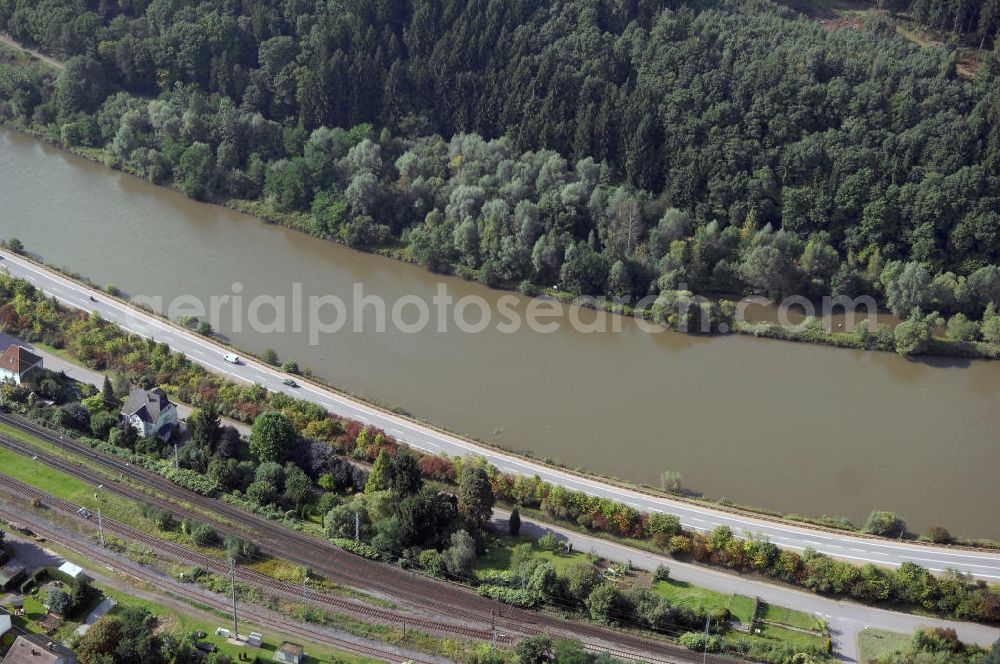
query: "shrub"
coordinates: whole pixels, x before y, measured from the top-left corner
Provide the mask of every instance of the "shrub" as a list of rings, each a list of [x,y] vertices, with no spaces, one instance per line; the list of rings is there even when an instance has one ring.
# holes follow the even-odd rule
[[[497,600],[507,604],[521,608],[533,608],[537,606],[540,600],[539,595],[530,589],[512,588],[502,586],[485,584],[478,587],[478,593],[482,596]]]
[[[940,544],[952,542],[953,538],[948,530],[940,526],[933,526],[928,529],[921,537],[922,540]]]
[[[552,641],[547,635],[540,635],[525,639],[518,643],[515,649],[515,658],[519,664],[543,664],[549,661],[552,649]]]
[[[422,569],[434,576],[443,577],[447,570],[443,559],[440,553],[432,548],[421,552],[419,556],[419,563]]]
[[[653,579],[656,581],[665,581],[669,580],[670,576],[670,571],[669,567],[663,564],[659,564],[656,568],[653,575]]]
[[[362,557],[374,560],[378,560],[382,558],[381,552],[375,547],[364,542],[355,542],[354,540],[346,538],[337,538],[333,540],[336,545],[346,550]]]
[[[514,537],[519,536],[521,525],[521,520],[518,508],[515,506],[512,511],[508,521],[509,529],[509,534]]]
[[[228,557],[238,562],[245,562],[251,560],[259,555],[259,548],[252,542],[231,535],[226,536],[224,545]]]
[[[168,531],[173,529],[176,525],[173,514],[168,510],[152,505],[145,503],[140,503],[140,513],[146,518],[150,519],[159,530]]]
[[[721,648],[721,641],[718,636],[710,635],[706,638],[705,634],[701,632],[686,632],[679,637],[679,641],[682,645],[691,650],[700,651],[718,652]]]
[[[560,543],[554,533],[549,532],[538,539],[537,543],[540,549],[548,551],[558,551],[561,547]]]
[[[216,497],[222,491],[217,482],[207,476],[192,470],[183,468],[175,469],[171,467],[164,475],[170,480],[183,487],[205,496],[210,497]]]
[[[670,538],[668,548],[671,554],[676,555],[684,555],[690,553],[692,549],[692,541],[687,535],[676,535]]]
[[[669,470],[662,473],[660,479],[660,487],[664,492],[677,494],[683,491],[682,479],[681,474],[677,471]]]
[[[566,591],[571,598],[577,603],[582,604],[587,600],[591,593],[601,582],[601,578],[597,569],[591,564],[582,562],[575,565],[567,571],[565,580],[566,584]]]
[[[442,553],[445,566],[449,574],[456,577],[467,577],[471,573],[472,565],[476,556],[474,540],[468,532],[461,530],[451,535],[451,546]]]
[[[189,529],[189,535],[194,543],[200,546],[210,546],[218,542],[218,534],[211,525],[203,523],[196,523]]]
[[[118,418],[115,414],[105,411],[102,411],[92,414],[90,422],[91,430],[94,436],[102,440],[107,440],[108,436],[111,431],[118,424]]]
[[[47,599],[47,606],[51,612],[67,618],[74,607],[74,601],[72,597],[64,591],[59,589],[56,589],[48,592]]]
[[[510,570],[487,569],[477,573],[477,577],[482,584],[508,586],[512,585],[516,576],[514,572]]]
[[[893,512],[876,510],[871,513],[862,532],[887,537],[900,537],[905,531],[905,522]]]
[[[617,588],[610,584],[603,584],[598,586],[590,593],[585,602],[591,618],[597,622],[608,624],[613,623],[620,614],[621,595]]]

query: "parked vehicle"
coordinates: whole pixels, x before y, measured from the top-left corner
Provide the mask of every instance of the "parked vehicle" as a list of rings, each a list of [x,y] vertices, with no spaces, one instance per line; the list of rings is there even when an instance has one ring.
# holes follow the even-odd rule
[[[86,519],[90,519],[92,515],[92,514],[88,509],[84,508],[81,507],[77,512],[82,518]]]

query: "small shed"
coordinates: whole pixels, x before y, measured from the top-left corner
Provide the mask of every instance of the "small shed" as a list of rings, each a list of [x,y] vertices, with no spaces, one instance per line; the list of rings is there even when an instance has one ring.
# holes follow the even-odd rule
[[[25,570],[24,566],[15,564],[11,562],[0,567],[0,590],[8,590],[21,580],[24,576]]]
[[[302,645],[294,643],[285,640],[276,651],[273,659],[284,664],[301,664],[305,656],[304,649]]]
[[[86,579],[86,576],[83,569],[79,566],[67,561],[58,567],[58,572],[71,582],[78,579]]]
[[[19,616],[24,615],[24,601],[23,597],[16,596],[9,600],[7,605],[11,611],[14,615]]]

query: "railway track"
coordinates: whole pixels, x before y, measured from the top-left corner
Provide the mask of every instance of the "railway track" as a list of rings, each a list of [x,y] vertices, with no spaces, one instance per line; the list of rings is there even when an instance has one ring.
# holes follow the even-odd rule
[[[302,587],[278,580],[248,569],[237,567],[235,575],[238,580],[246,584],[276,592],[287,597],[303,599],[315,605],[360,617],[368,621],[387,625],[398,626],[404,624],[433,632],[460,636],[477,640],[488,640],[493,637],[491,631],[471,628],[451,623],[434,621],[383,609],[351,600],[314,592],[303,591]],[[151,549],[224,576],[230,573],[230,567],[222,561],[168,541],[164,541],[109,518],[103,518],[104,530],[125,539],[144,544]],[[0,474],[0,485],[27,498],[36,499],[50,509],[55,509],[70,517],[77,516],[81,506],[54,496],[6,475]],[[503,643],[508,644],[513,641],[508,637]]]
[[[230,602],[211,593],[199,593],[187,584],[150,572],[140,565],[124,558],[107,555],[100,547],[92,546],[85,547],[34,521],[30,523],[32,530],[50,540],[59,542],[63,546],[86,558],[113,570],[151,584],[158,589],[225,613],[232,611]],[[242,605],[239,614],[254,623],[288,635],[308,639],[314,642],[357,654],[377,658],[394,664],[411,661],[417,664],[434,664],[433,662],[409,655],[404,656],[392,651],[358,643],[331,635],[327,632],[310,627],[306,624],[282,618],[275,618],[272,612],[262,611],[251,605]],[[24,520],[22,515],[11,513],[0,506],[0,517],[12,522]]]
[[[116,456],[95,450],[81,443],[18,417],[0,413],[0,421],[33,435],[58,448],[84,458],[117,475],[124,476],[161,494],[226,519],[229,524],[190,510],[186,516],[209,522],[221,532],[244,537],[249,533],[266,553],[310,567],[332,581],[367,592],[377,591],[418,611],[465,622],[464,628],[492,635],[493,611],[497,608],[496,626],[509,638],[547,634],[557,638],[571,637],[583,640],[585,648],[596,653],[606,652],[624,660],[661,664],[680,662],[701,662],[702,658],[683,647],[589,624],[566,621],[549,615],[516,609],[479,596],[459,586],[356,556],[310,536],[224,502],[192,492],[147,469],[128,463]],[[37,456],[39,461],[90,483],[104,482],[107,489],[133,500],[153,503],[175,512],[184,512],[184,508],[140,490],[110,481],[90,470],[55,456],[44,454],[34,447],[0,435],[0,444],[23,455]],[[734,659],[717,655],[707,657],[712,664],[733,664]]]
[[[264,552],[310,567],[335,582],[367,592],[376,591],[421,611],[432,608],[452,618],[459,618],[483,625],[492,625],[491,605],[483,611],[468,610],[449,602],[439,602],[426,593],[428,583],[450,587],[442,582],[438,582],[356,556],[324,542],[227,503],[192,492],[143,467],[134,465],[47,430],[32,423],[5,415],[0,415],[0,420],[38,437],[50,444],[89,460],[114,473],[127,476],[164,495],[205,510],[208,514],[187,512],[186,516],[211,523],[220,533],[253,538]],[[89,483],[105,483],[108,490],[133,500],[151,503],[174,512],[184,511],[182,507],[144,491],[96,477],[93,472],[60,458],[42,453],[35,448],[4,436],[0,436],[0,445],[25,456],[37,456],[40,462]],[[531,636],[541,632],[537,628],[508,619],[500,623],[504,628]],[[211,518],[213,513],[224,517],[225,521]],[[420,585],[410,582],[414,576]]]

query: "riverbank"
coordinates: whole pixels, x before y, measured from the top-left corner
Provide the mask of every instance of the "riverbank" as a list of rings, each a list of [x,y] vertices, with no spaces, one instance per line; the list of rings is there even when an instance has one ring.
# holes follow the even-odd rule
[[[851,537],[878,541],[878,539],[859,531],[844,520],[798,516],[786,516],[774,511],[762,510],[754,511],[726,500],[716,502],[662,493],[647,487],[622,482],[613,478],[599,480],[605,484],[616,487],[630,497],[629,505],[638,505],[632,501],[642,497],[670,504],[672,510],[678,510],[684,505],[709,507],[714,513],[713,523],[722,513],[740,517],[754,516],[756,525],[751,526],[734,524],[735,528],[762,533],[762,524],[768,521],[775,523],[807,523],[820,532],[843,534],[851,533]],[[594,486],[594,476],[563,468],[550,463],[536,461],[525,455],[517,455],[501,448],[477,442],[472,446],[465,446],[463,454],[471,452],[475,455],[493,459],[512,458],[524,459],[525,463],[508,464],[501,461],[495,463],[502,469],[520,474],[540,474],[560,479],[554,480],[572,488]],[[455,435],[444,429],[436,428],[412,417],[381,409],[385,416],[392,419],[386,421],[408,421],[421,430],[427,430],[438,440],[443,440],[442,435],[453,439]],[[156,316],[161,323],[161,330],[172,329],[185,336],[192,336],[190,331],[161,316]],[[320,381],[303,379],[307,386],[311,381],[315,386],[343,396],[356,402],[360,400]],[[960,544],[986,546],[997,545],[989,540],[959,540]],[[241,349],[226,345],[216,339],[213,343],[220,348],[216,353],[220,358],[226,348],[244,353]],[[130,307],[128,303],[113,296],[101,293],[101,299],[117,302],[121,307]],[[263,361],[254,357],[254,361],[243,363],[253,371],[261,370],[253,366],[258,362],[266,367]],[[638,512],[622,503],[618,503],[632,514],[629,518],[637,518]],[[381,426],[394,433],[400,430],[389,424]],[[232,374],[229,368],[216,370]],[[279,385],[276,392],[288,392]],[[78,282],[82,286],[86,286],[82,291],[87,292],[88,285]],[[786,538],[782,535],[776,535],[778,541]],[[835,554],[849,559],[851,555]],[[83,309],[82,304],[69,303]],[[89,305],[94,306],[95,299],[91,299]],[[204,360],[192,359],[204,365]],[[651,511],[663,511],[652,506]],[[159,339],[167,338],[160,334],[156,334]],[[376,412],[381,408],[374,406],[375,410],[369,412]],[[18,256],[19,260],[31,260]],[[816,546],[821,552],[824,547]],[[248,359],[254,356],[244,354]],[[61,299],[67,300],[61,293]],[[147,312],[145,316],[154,316]],[[700,530],[711,530],[704,527]]]
[[[903,360],[890,353],[838,351],[811,344],[779,344],[738,335],[715,338],[640,330],[634,320],[565,309],[560,324],[568,331],[573,317],[622,325],[623,331],[598,334],[559,333],[414,335],[396,333],[355,335],[348,328],[313,348],[303,334],[232,334],[225,321],[220,330],[238,346],[261,353],[268,347],[349,393],[402,410],[491,446],[588,472],[655,487],[663,470],[679,470],[686,487],[775,511],[845,516],[858,525],[876,508],[900,512],[917,532],[941,523],[960,535],[997,536],[990,519],[972,518],[966,506],[981,504],[985,478],[976,479],[992,462],[989,401],[999,388],[989,363],[949,363],[964,369],[944,371],[929,363]],[[11,174],[7,195],[9,228],[52,263],[139,294],[162,295],[165,302],[190,293],[205,302],[240,281],[247,296],[287,293],[292,282],[303,282],[306,295],[332,293],[350,302],[352,282],[390,303],[415,295],[427,301],[441,284],[458,299],[470,295],[494,302],[512,296],[320,240],[189,199],[119,172],[105,169],[13,133],[3,132],[4,170]],[[944,435],[954,437],[947,468],[934,462]],[[157,252],[148,256],[137,239],[157,233]],[[909,491],[933,472],[936,491]],[[104,260],[109,247],[116,247],[122,259]],[[735,466],[720,461],[736,455],[742,460]],[[35,192],[34,183],[46,184],[47,193]],[[776,435],[775,422],[790,435]],[[72,244],[60,240],[72,229]],[[838,413],[851,413],[839,426]],[[611,440],[617,453],[606,454]]]
[[[737,334],[789,342],[818,344],[847,349],[904,353],[893,337],[892,327],[882,324],[861,334],[824,328],[821,321],[807,318],[792,327],[767,320],[738,320],[731,317],[737,303],[729,299],[677,291],[687,297],[710,303],[719,315],[718,321],[713,319],[706,332],[695,332],[684,329],[684,322],[658,309],[657,305],[642,307],[591,298],[581,298],[574,294],[522,281],[516,290],[523,295],[548,297],[568,305],[581,306],[614,315],[633,317],[658,324],[674,332],[699,336]],[[412,265],[420,264],[406,247],[397,242],[365,249],[352,246],[336,237],[316,232],[312,214],[303,212],[286,213],[275,210],[265,200],[210,197],[202,201],[252,216],[270,224],[278,225],[359,251],[367,251]],[[969,342],[950,339],[936,333],[912,355],[973,359],[1000,359],[1000,345],[978,341]],[[145,179],[117,163],[105,149],[65,145],[58,136],[23,123],[3,121],[0,126],[8,128],[95,163],[140,179]],[[453,275],[468,281],[486,285],[479,272],[472,270],[458,270]],[[175,186],[163,183],[152,183],[157,186],[180,192]]]

